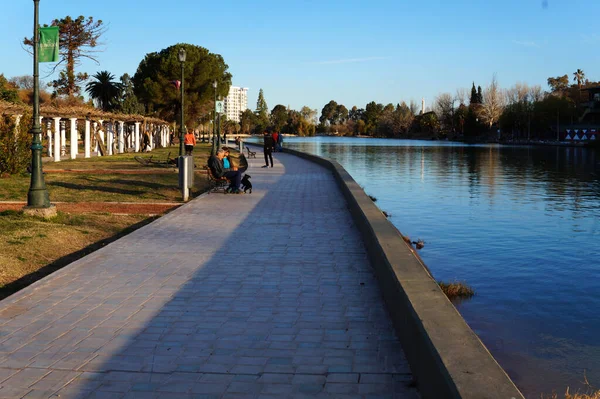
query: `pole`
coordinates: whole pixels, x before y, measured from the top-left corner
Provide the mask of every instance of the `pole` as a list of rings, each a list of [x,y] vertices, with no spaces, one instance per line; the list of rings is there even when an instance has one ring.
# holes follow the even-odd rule
[[[213,119],[212,140],[211,155],[215,155],[216,153],[216,143],[215,141],[216,137],[215,131],[216,133],[216,114],[217,116],[216,110],[217,92],[217,88],[215,84],[214,91],[214,102]]]
[[[34,0],[34,23],[33,46],[33,56],[34,60],[33,71],[34,84],[33,95],[33,121],[30,133],[33,135],[31,148],[32,152],[32,166],[31,181],[28,196],[27,207],[36,208],[50,208],[51,206],[49,198],[49,194],[45,184],[42,168],[42,157],[41,130],[39,114],[39,71],[38,54],[39,32],[38,28],[39,22],[39,0]]]
[[[184,130],[184,62],[181,62],[181,99],[180,132],[180,140],[179,157],[183,156],[183,152]]]

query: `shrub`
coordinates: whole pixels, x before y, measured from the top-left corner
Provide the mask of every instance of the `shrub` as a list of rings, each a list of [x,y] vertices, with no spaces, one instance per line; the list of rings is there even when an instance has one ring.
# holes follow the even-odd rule
[[[31,154],[30,150],[31,138],[29,131],[31,124],[31,115],[23,115],[18,126],[16,124],[16,118],[12,115],[6,115],[0,115],[0,174],[16,174],[25,172],[26,168],[30,164]]]
[[[446,283],[441,281],[437,283],[449,299],[464,298],[469,298],[474,296],[474,290],[465,283],[463,282],[458,282]]]

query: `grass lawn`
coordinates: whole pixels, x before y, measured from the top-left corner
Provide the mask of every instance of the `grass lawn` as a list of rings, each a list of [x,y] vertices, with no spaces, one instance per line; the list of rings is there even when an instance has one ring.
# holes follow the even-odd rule
[[[148,212],[136,214],[134,208],[126,214],[93,211],[92,207],[86,212],[86,203],[135,203],[140,206],[158,202],[176,205],[181,204],[181,193],[178,187],[178,173],[175,167],[164,164],[145,166],[135,160],[135,156],[161,161],[178,156],[179,147],[156,149],[149,153],[131,153],[112,156],[44,163],[45,180],[51,202],[57,202],[58,217],[48,220],[25,216],[17,211],[3,209],[0,202],[0,299],[5,297],[46,275],[154,219]],[[0,177],[0,201],[26,201],[30,182],[30,175]],[[194,162],[197,168],[192,196],[196,196],[208,189],[209,185],[206,174],[202,168],[207,162],[210,151],[210,145],[199,143],[194,150]],[[66,207],[67,203],[77,206],[79,212],[69,213],[61,210],[61,206]]]
[[[103,157],[95,157],[86,159],[64,160],[60,162],[44,162],[43,167],[45,174],[44,179],[52,202],[84,202],[93,201],[122,202],[168,202],[181,200],[181,193],[178,187],[178,172],[174,166],[163,164],[153,164],[145,166],[136,161],[133,157],[165,161],[170,152],[172,158],[178,155],[178,147],[171,147],[154,150],[150,153],[132,153]],[[0,178],[0,201],[26,201],[30,180],[29,175]],[[192,195],[197,195],[208,189],[208,181],[202,168],[207,162],[211,149],[206,143],[195,146],[194,159],[197,169]]]

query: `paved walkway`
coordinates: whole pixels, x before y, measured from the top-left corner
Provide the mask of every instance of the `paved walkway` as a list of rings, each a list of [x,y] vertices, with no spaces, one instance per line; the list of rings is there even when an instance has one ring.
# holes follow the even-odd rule
[[[409,387],[411,375],[365,253],[365,249],[331,174],[321,167],[290,155],[277,153],[275,168],[261,169],[262,159],[250,160],[254,194],[238,195],[210,194],[197,199],[7,299],[0,303],[0,398],[302,398],[419,398],[415,390]]]

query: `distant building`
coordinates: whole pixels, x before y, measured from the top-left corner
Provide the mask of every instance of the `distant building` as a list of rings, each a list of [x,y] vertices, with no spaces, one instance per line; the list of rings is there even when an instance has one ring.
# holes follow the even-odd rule
[[[228,96],[224,100],[224,112],[228,119],[236,122],[240,122],[240,114],[247,109],[248,99],[248,88],[244,88],[232,86],[231,85]]]

